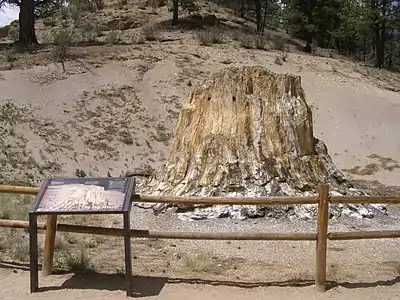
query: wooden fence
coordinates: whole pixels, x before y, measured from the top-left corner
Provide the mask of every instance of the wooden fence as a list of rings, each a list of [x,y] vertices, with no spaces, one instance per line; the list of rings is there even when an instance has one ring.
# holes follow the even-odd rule
[[[131,230],[131,237],[173,239],[214,240],[263,240],[296,241],[316,241],[316,265],[315,284],[318,291],[322,292],[326,291],[327,240],[377,239],[386,238],[400,238],[400,230],[343,232],[328,232],[329,204],[400,204],[400,196],[391,197],[365,196],[329,196],[329,188],[326,184],[319,187],[318,196],[300,197],[242,197],[238,198],[220,197],[189,197],[132,195],[132,202],[172,203],[176,204],[239,205],[285,205],[318,204],[317,233],[261,233],[207,232],[166,232],[143,230]],[[54,243],[56,231],[105,235],[112,236],[123,236],[123,229],[92,226],[85,226],[65,224],[57,224],[57,216],[49,215],[46,223],[38,224],[38,230],[46,230],[42,271],[43,275],[51,274],[53,263]],[[37,195],[39,188],[2,185],[0,189],[0,193],[6,193],[32,195]],[[0,220],[0,227],[21,228],[29,228],[29,222],[18,220]]]

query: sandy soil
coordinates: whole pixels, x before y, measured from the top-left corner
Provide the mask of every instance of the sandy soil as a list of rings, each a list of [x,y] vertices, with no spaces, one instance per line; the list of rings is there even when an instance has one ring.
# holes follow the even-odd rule
[[[200,83],[202,78],[227,66],[252,65],[262,65],[276,72],[290,72],[300,75],[309,103],[313,108],[315,136],[324,140],[335,163],[351,177],[370,180],[377,179],[384,184],[397,185],[400,172],[400,144],[397,133],[400,111],[400,97],[398,93],[382,89],[374,85],[355,71],[357,64],[325,58],[294,54],[289,56],[289,62],[281,66],[274,63],[276,53],[263,51],[238,49],[231,45],[211,47],[201,47],[193,40],[183,44],[163,43],[162,48],[152,44],[141,46],[137,49],[123,46],[114,47],[112,52],[99,66],[94,63],[111,50],[97,47],[90,49],[92,58],[84,63],[88,70],[75,61],[66,63],[67,70],[71,70],[71,74],[64,75],[58,66],[50,65],[21,70],[4,71],[0,83],[2,103],[9,99],[17,106],[29,105],[31,112],[23,112],[24,117],[15,117],[16,124],[5,126],[13,135],[3,141],[3,149],[0,159],[4,162],[8,181],[26,181],[38,184],[46,174],[57,172],[71,175],[79,168],[90,176],[105,176],[109,171],[114,177],[129,171],[147,171],[158,167],[165,159],[182,103],[186,102],[192,84]],[[6,158],[10,156],[19,157],[22,161],[17,168]],[[333,66],[341,72],[332,71]],[[69,77],[59,79],[57,75]],[[22,157],[31,156],[29,161]],[[99,159],[105,163],[98,164]],[[84,52],[90,50],[78,49]]]
[[[56,174],[72,176],[118,176],[130,172],[149,173],[165,161],[181,105],[187,101],[189,91],[206,77],[226,66],[262,65],[276,72],[289,72],[301,76],[307,99],[313,110],[315,136],[324,140],[335,163],[350,178],[357,179],[374,192],[398,194],[400,173],[400,112],[399,75],[374,69],[337,57],[309,56],[290,50],[286,63],[276,64],[276,57],[281,55],[280,51],[242,49],[236,41],[205,48],[189,31],[168,29],[162,33],[163,39],[138,45],[78,46],[73,48],[73,58],[65,62],[66,72],[51,57],[51,46],[30,53],[18,54],[12,60],[4,50],[0,56],[0,183],[39,185],[43,178]],[[315,243],[291,243],[175,241],[161,240],[133,240],[135,288],[138,295],[151,299],[259,299],[398,299],[400,295],[399,240],[337,242],[330,244],[328,274],[331,289],[323,295],[315,294],[313,284]],[[38,294],[30,296],[27,266],[27,232],[0,229],[0,277],[1,299],[55,298],[72,299],[104,298],[119,299],[125,295],[123,288],[123,249],[121,239],[67,234],[58,234],[55,264],[60,273],[43,279],[40,284],[48,288]],[[298,231],[315,232],[315,223],[268,219],[239,221],[226,220],[183,222],[171,213],[155,216],[150,212],[135,208],[132,221],[133,228],[161,230],[240,231]],[[398,229],[399,211],[391,207],[389,217],[378,216],[372,220],[342,220],[331,223],[331,230]],[[121,219],[83,217],[64,220],[71,223],[111,226],[121,226]],[[0,214],[10,216],[17,219],[26,218],[26,212],[16,211],[21,203],[8,197],[0,200],[7,205],[0,207]],[[140,23],[156,17],[150,11],[140,10]],[[162,21],[168,13],[165,7],[157,16]],[[127,9],[119,12],[128,15],[132,10]],[[29,205],[32,199],[23,199],[24,204]],[[63,272],[68,267],[80,270]],[[129,35],[130,31],[126,30],[120,34]],[[372,184],[365,180],[380,181]]]
[[[374,283],[362,285],[349,285],[342,287],[337,287],[330,290],[324,294],[319,294],[315,292],[312,286],[300,287],[285,286],[283,287],[263,287],[262,285],[258,287],[242,288],[232,286],[228,283],[213,284],[207,285],[200,283],[195,283],[191,284],[185,283],[168,283],[162,278],[140,278],[135,278],[136,290],[140,295],[146,299],[196,299],[236,299],[240,300],[261,299],[292,299],[296,300],[305,299],[316,299],[320,300],[329,299],[345,300],[352,299],[359,299],[372,300],[381,299],[390,300],[398,299],[400,295],[400,289],[398,284],[393,286],[386,286],[379,283]],[[79,278],[71,278],[68,280],[60,279],[56,280],[52,278],[52,283],[60,284],[60,287],[50,288],[46,291],[31,295],[27,291],[28,272],[20,272],[16,273],[0,274],[1,281],[4,285],[2,299],[6,300],[18,298],[19,299],[58,299],[61,297],[66,300],[73,299],[87,299],[91,298],[104,299],[120,299],[126,296],[123,290],[123,278],[113,278],[101,276],[96,277],[92,277],[90,281]],[[24,289],[19,289],[14,286],[16,282],[23,283]]]

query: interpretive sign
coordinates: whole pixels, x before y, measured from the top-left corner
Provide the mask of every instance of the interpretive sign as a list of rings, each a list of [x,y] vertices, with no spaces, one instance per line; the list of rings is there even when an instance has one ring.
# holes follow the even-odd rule
[[[46,214],[54,214],[97,213],[122,213],[130,202],[132,190],[129,185],[129,178],[52,178],[46,180],[43,184],[39,195],[33,208],[33,213]]]
[[[37,292],[39,286],[38,273],[38,252],[37,229],[37,215],[59,215],[82,214],[123,214],[124,224],[125,261],[127,292],[128,297],[132,295],[132,269],[131,250],[130,227],[131,198],[134,191],[134,178],[110,178],[49,178],[44,181],[29,214],[30,248],[30,265],[31,293]]]

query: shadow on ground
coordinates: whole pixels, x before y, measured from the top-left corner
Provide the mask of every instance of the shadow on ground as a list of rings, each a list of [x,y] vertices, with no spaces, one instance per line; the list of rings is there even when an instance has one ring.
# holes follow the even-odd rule
[[[216,286],[227,286],[244,288],[248,289],[260,287],[305,287],[314,285],[314,281],[310,280],[294,280],[270,282],[251,282],[237,281],[211,280],[195,278],[181,278],[133,276],[133,297],[146,297],[159,295],[166,284],[198,284]],[[84,275],[74,275],[60,286],[48,287],[42,287],[40,291],[58,290],[67,289],[91,289],[115,291],[120,290],[125,291],[125,280],[124,275],[94,273]],[[327,283],[327,288],[330,289],[340,286],[349,289],[365,288],[383,286],[391,286],[400,283],[400,275],[390,280],[371,282],[337,282],[333,281]]]
[[[226,286],[244,288],[248,289],[260,287],[306,287],[314,285],[314,280],[309,280],[295,279],[285,281],[255,282],[220,280],[212,280],[197,278],[183,278],[159,277],[133,276],[133,297],[146,297],[159,295],[166,284],[198,284],[214,286]],[[39,292],[51,291],[67,289],[89,289],[115,291],[125,291],[126,289],[124,274],[107,274],[92,271],[84,273],[74,274],[60,286],[43,286],[39,288]],[[349,282],[327,281],[327,290],[337,287],[343,287],[349,289],[357,289],[364,288],[392,286],[400,283],[400,276],[397,276],[389,280],[380,280],[373,282]],[[21,263],[12,263],[0,261],[0,268],[17,269],[29,271],[29,265]],[[57,270],[56,274],[67,274],[67,272]]]

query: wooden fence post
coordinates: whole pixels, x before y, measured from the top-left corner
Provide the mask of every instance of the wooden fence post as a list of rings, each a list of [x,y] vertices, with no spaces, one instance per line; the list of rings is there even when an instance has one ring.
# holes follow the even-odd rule
[[[328,216],[329,200],[329,185],[322,185],[319,189],[318,219],[317,224],[317,231],[316,254],[316,273],[315,284],[318,292],[326,292],[326,273],[327,251],[328,222],[329,214]]]
[[[51,274],[52,273],[53,265],[53,261],[55,242],[57,223],[57,215],[49,215],[47,218],[44,249],[42,269],[42,274],[43,276],[47,276]]]

